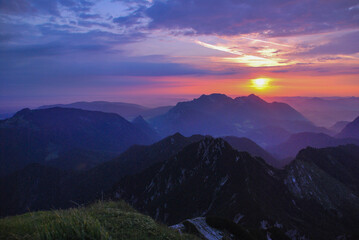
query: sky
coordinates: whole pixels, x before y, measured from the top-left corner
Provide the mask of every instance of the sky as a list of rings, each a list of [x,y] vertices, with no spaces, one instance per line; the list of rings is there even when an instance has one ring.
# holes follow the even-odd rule
[[[167,105],[202,94],[223,93],[232,96],[247,95],[252,93],[263,96],[359,96],[359,0],[152,0],[0,0],[0,111],[9,111],[27,106],[32,107],[46,104],[101,100],[133,102],[148,106]]]

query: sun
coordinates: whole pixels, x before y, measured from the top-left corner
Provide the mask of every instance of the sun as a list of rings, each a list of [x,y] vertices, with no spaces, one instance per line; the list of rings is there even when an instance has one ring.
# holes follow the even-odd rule
[[[270,79],[266,78],[255,78],[257,79],[253,79],[251,80],[252,84],[252,88],[253,87],[260,90],[268,88],[269,86]]]

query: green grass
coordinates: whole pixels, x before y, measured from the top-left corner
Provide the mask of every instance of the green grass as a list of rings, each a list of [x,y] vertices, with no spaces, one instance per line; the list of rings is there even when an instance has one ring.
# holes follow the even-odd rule
[[[159,224],[149,217],[139,213],[132,208],[127,203],[122,202],[100,202],[86,207],[82,207],[65,210],[46,211],[32,212],[21,215],[0,219],[0,239],[20,239],[59,240],[63,239],[72,240],[88,240],[92,239],[101,240],[117,239],[130,240],[199,240],[194,236],[185,234],[181,235],[174,230],[170,229],[166,226]]]

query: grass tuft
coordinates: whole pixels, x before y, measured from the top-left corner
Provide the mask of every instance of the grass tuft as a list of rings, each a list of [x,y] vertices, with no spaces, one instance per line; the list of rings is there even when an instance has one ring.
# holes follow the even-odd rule
[[[163,225],[158,224],[150,217],[139,213],[122,200],[118,202],[98,202],[87,207],[81,207],[67,210],[41,211],[0,219],[0,239],[19,240],[60,240],[64,239],[69,240],[90,240],[94,239],[103,240],[115,240],[119,239],[128,240],[199,240],[195,236],[186,234],[181,234]]]

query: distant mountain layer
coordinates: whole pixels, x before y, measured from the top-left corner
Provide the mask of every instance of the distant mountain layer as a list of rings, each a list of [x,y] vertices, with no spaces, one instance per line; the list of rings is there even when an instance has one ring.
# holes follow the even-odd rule
[[[99,160],[106,160],[114,154],[121,153],[133,144],[149,144],[157,141],[157,136],[153,136],[132,124],[120,116],[116,114],[65,108],[52,108],[48,109],[34,110],[25,109],[17,113],[11,118],[0,121],[0,161],[1,165],[0,176],[22,168],[28,164],[36,162],[39,163],[60,166],[59,162],[59,158],[65,161],[64,165],[73,164],[70,159],[75,159],[72,155],[73,154],[82,159],[76,159],[80,164],[82,160],[86,161],[86,155],[91,155],[85,152],[91,151],[93,156],[99,156]],[[78,148],[81,154],[78,154],[73,150]],[[94,164],[94,159],[88,158]],[[80,157],[84,155],[84,160]]]
[[[146,118],[153,117],[164,113],[168,111],[172,106],[165,106],[154,108],[150,108],[135,104],[119,102],[93,101],[95,102],[78,102],[67,104],[63,104],[45,105],[38,108],[43,109],[56,107],[69,108],[74,108],[78,109],[94,111],[98,111],[110,113],[116,113],[123,117],[128,119],[132,119],[140,115]]]
[[[359,145],[359,139],[349,138],[338,138],[332,137],[323,133],[318,133],[304,132],[291,135],[288,140],[276,146],[271,147],[267,149],[272,155],[278,159],[282,159],[286,158],[293,159],[297,155],[300,150],[309,146],[312,147],[318,148],[331,147],[348,144],[354,144]],[[282,164],[289,163],[287,162],[282,162]]]
[[[330,131],[331,130],[336,133],[337,133],[341,132],[348,123],[351,123],[348,121],[340,121],[336,122],[333,126],[330,127]]]
[[[359,139],[359,118],[358,116],[355,120],[347,124],[337,136],[337,137],[342,138],[354,138]]]
[[[319,126],[330,127],[334,124],[339,121],[351,121],[359,115],[359,97],[343,97],[321,98],[316,97],[312,98],[306,97],[276,97],[268,99],[284,102],[290,105],[300,112],[306,117],[314,123]]]
[[[151,119],[150,122],[163,137],[174,133],[179,132],[187,136],[195,134],[218,136],[232,136],[247,137],[253,140],[261,146],[265,146],[281,142],[287,139],[291,133],[295,133],[304,131],[323,132],[329,132],[325,129],[316,127],[298,112],[287,104],[275,102],[269,103],[254,95],[250,95],[247,97],[239,97],[234,99],[222,94],[213,94],[209,95],[203,95],[199,98],[188,102],[181,102],[167,112],[163,115]]]
[[[301,151],[295,160],[283,170],[278,170],[270,167],[263,161],[243,152],[238,152],[222,139],[205,138],[201,141],[187,146],[180,152],[165,162],[159,163],[136,175],[126,177],[120,181],[114,192],[114,196],[128,201],[137,208],[153,217],[157,220],[172,224],[180,222],[186,219],[202,216],[220,216],[234,221],[248,227],[257,227],[269,225],[283,226],[293,232],[298,232],[312,239],[333,239],[341,235],[355,233],[359,216],[358,171],[357,167],[359,147],[352,145],[326,149],[317,149],[309,148]]]

